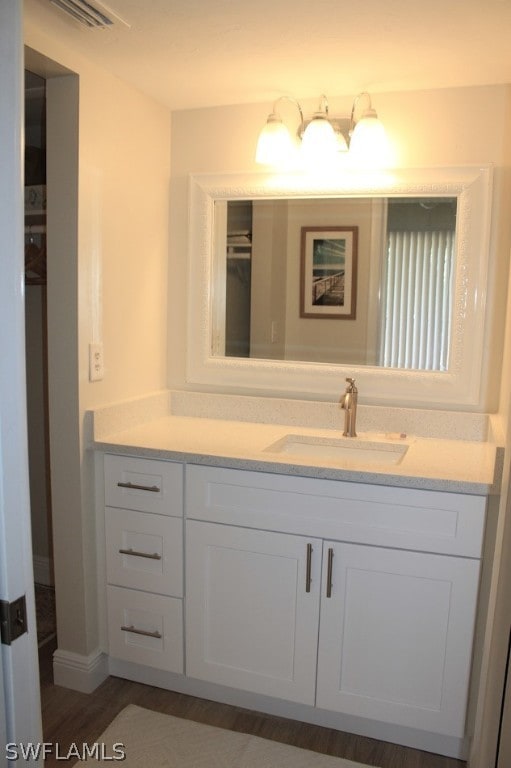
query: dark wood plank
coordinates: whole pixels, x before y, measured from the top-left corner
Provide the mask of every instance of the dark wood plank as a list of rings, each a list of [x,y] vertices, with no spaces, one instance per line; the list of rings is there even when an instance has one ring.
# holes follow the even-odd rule
[[[116,678],[110,677],[92,694],[83,694],[53,684],[52,659],[55,643],[50,643],[40,649],[41,694],[44,741],[54,744],[58,742],[60,758],[67,753],[71,744],[93,744],[118,713],[130,703],[168,714],[236,731],[249,733],[262,737],[381,768],[465,768],[465,762],[338,731],[213,702]],[[44,768],[56,768],[64,763],[54,755],[47,758]]]

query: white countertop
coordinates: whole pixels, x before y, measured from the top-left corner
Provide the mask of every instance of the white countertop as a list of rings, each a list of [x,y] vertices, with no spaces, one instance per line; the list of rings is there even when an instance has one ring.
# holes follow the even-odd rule
[[[125,428],[118,414],[114,421],[93,424],[92,448],[106,452],[199,464],[339,480],[483,495],[499,491],[501,465],[501,451],[492,440],[441,439],[414,435],[401,438],[398,433],[391,436],[373,431],[358,432],[358,438],[342,438],[342,429],[317,428],[295,424],[266,423],[184,415],[157,415],[153,412],[150,419]],[[408,447],[398,464],[367,462],[351,458],[323,457],[267,451],[268,447],[289,435],[300,435],[304,439],[330,439],[350,441],[350,445],[372,441],[386,444],[391,448],[397,444]],[[104,427],[114,427],[108,432]]]

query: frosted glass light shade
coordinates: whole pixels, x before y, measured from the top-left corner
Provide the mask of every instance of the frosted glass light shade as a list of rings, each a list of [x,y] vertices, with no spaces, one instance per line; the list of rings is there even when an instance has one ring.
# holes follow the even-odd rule
[[[382,123],[378,118],[375,110],[370,108],[356,124],[351,137],[350,146],[350,154],[358,166],[371,167],[383,167],[388,162],[390,149],[386,132]]]
[[[268,121],[260,132],[256,149],[256,162],[265,165],[283,166],[289,164],[292,160],[296,152],[296,146],[287,128],[283,123],[279,115],[273,113],[268,117]]]
[[[323,163],[333,158],[339,150],[339,144],[336,134],[332,125],[324,113],[316,113],[305,129],[302,139],[302,152],[304,159],[308,162],[318,162]]]

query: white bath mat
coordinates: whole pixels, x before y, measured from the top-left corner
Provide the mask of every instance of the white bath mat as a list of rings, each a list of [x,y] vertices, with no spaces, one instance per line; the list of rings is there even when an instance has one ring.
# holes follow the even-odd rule
[[[370,768],[345,759],[325,755],[254,736],[198,723],[155,712],[130,704],[113,721],[96,742],[98,750],[87,762],[107,762],[111,767],[124,756],[121,764],[125,768]]]

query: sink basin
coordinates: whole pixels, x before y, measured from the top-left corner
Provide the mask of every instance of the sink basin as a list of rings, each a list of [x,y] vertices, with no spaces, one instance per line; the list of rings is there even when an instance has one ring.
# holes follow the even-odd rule
[[[398,465],[408,449],[408,445],[400,443],[365,440],[354,438],[326,438],[295,434],[289,434],[267,447],[265,451],[274,453],[298,456],[308,456],[312,458],[322,458],[331,460],[355,462],[359,464],[375,464]]]

